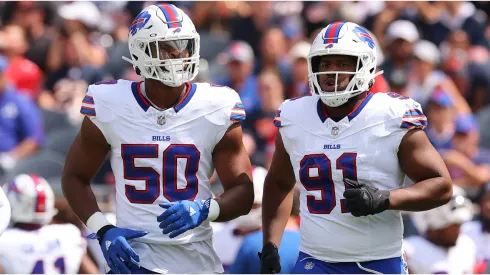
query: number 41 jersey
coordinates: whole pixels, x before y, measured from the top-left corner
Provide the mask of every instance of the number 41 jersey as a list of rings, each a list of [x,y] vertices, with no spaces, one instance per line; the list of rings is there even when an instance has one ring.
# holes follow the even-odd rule
[[[300,210],[301,222],[301,251],[326,262],[360,262],[402,256],[402,244],[403,226],[400,211],[386,211],[379,214],[362,217],[353,217],[346,208],[343,193],[346,187],[342,179],[347,178],[384,190],[401,189],[406,175],[401,171],[397,156],[398,148],[402,138],[409,129],[423,128],[428,124],[419,104],[412,100],[394,93],[370,93],[349,115],[337,122],[328,117],[325,106],[319,97],[309,96],[284,102],[279,109],[274,122],[279,128],[285,148],[289,155],[297,182],[301,184]]]
[[[157,204],[185,200],[205,199],[213,196],[210,187],[209,180],[214,170],[212,155],[215,146],[233,123],[245,119],[245,113],[238,94],[232,89],[225,87],[216,87],[206,83],[186,84],[185,94],[174,107],[164,110],[159,110],[150,105],[145,96],[144,81],[140,83],[122,80],[90,85],[82,105],[81,112],[89,117],[102,132],[111,148],[111,164],[116,180],[116,217],[118,226],[127,228],[145,230],[150,233],[136,241],[157,244],[181,244],[211,239],[212,230],[208,222],[175,238],[171,239],[162,233],[156,218],[165,210]]]

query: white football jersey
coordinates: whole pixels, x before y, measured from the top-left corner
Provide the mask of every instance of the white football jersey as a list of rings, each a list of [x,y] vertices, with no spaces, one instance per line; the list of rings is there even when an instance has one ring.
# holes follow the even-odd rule
[[[460,234],[457,240],[456,245],[448,249],[436,245],[421,236],[411,236],[406,238],[404,244],[404,249],[406,254],[406,258],[409,270],[413,273],[438,274],[455,274],[472,273],[476,262],[476,244],[466,235]]]
[[[0,238],[0,263],[4,269],[4,273],[9,274],[76,274],[79,270],[82,258],[86,250],[86,241],[82,236],[80,230],[75,226],[71,224],[54,224],[52,225],[46,225],[39,229],[34,231],[29,231],[12,228],[6,230]]]
[[[2,188],[0,188],[0,235],[6,230],[10,222],[11,212],[11,207],[7,197],[6,196]]]
[[[182,244],[207,240],[212,237],[212,230],[208,222],[204,222],[198,227],[172,239],[162,233],[156,218],[165,211],[158,205],[162,203],[185,200],[206,199],[212,197],[209,180],[214,170],[212,155],[214,148],[232,124],[245,119],[245,113],[238,94],[228,87],[215,86],[207,83],[186,84],[186,93],[174,107],[164,110],[158,110],[149,103],[144,95],[144,82],[133,82],[125,80],[117,80],[90,85],[82,105],[81,113],[87,115],[102,132],[111,148],[111,164],[116,180],[116,214],[117,226],[139,230],[145,230],[150,233],[133,241],[156,244]]]
[[[481,221],[472,221],[464,223],[461,227],[461,232],[469,237],[473,240],[477,247],[477,252],[476,259],[478,262],[483,261],[490,261],[490,232],[483,229],[483,225]]]
[[[344,207],[343,193],[346,188],[343,182],[344,178],[356,180],[363,184],[386,190],[396,189],[403,186],[405,175],[400,168],[397,156],[399,144],[409,129],[425,127],[427,123],[419,104],[411,99],[392,93],[369,93],[362,103],[351,113],[340,121],[336,122],[329,118],[324,105],[318,96],[308,96],[284,102],[279,109],[274,122],[279,128],[285,148],[289,154],[297,182],[301,184],[300,208],[301,224],[301,243],[300,250],[320,260],[328,262],[360,262],[401,256],[403,227],[400,211],[386,211],[379,214],[365,217],[354,217]]]

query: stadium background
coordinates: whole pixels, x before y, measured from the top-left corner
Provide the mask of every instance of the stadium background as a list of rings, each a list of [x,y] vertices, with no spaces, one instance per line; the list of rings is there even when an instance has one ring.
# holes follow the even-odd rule
[[[207,81],[232,87],[240,93],[247,113],[247,121],[243,123],[245,142],[254,165],[267,168],[270,162],[276,130],[272,122],[277,108],[283,100],[308,94],[306,58],[312,40],[321,28],[334,21],[352,21],[370,30],[377,40],[379,68],[385,73],[377,78],[373,92],[391,91],[412,97],[422,103],[430,125],[426,131],[435,147],[440,151],[450,170],[455,184],[464,187],[475,208],[475,220],[480,219],[480,199],[487,189],[490,178],[490,88],[489,19],[490,5],[486,2],[287,2],[199,2],[171,2],[189,14],[201,37],[199,74],[195,81]],[[5,182],[18,173],[35,173],[47,178],[57,194],[57,205],[62,212],[55,218],[60,222],[71,222],[83,227],[68,209],[61,192],[60,179],[65,156],[83,118],[78,112],[87,86],[97,81],[121,78],[139,80],[129,63],[122,60],[121,56],[129,56],[127,41],[128,26],[143,7],[156,2],[26,2],[0,2],[0,181]],[[107,160],[94,180],[94,189],[104,210],[111,213],[114,178]],[[232,263],[233,249],[229,249],[228,237],[239,244],[241,240],[234,224],[216,226],[217,229],[231,228],[233,233],[226,237],[224,249],[229,259],[224,260]],[[405,214],[407,236],[417,234],[420,227]],[[1,95],[8,91],[19,105],[9,105]],[[212,187],[220,193],[219,179]],[[244,234],[258,229],[254,228],[243,230]]]

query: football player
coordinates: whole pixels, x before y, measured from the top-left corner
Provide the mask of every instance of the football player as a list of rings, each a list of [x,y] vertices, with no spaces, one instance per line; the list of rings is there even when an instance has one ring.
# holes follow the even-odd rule
[[[233,89],[202,83],[190,83],[198,73],[200,38],[191,20],[181,9],[169,4],[157,4],[146,7],[134,20],[129,29],[129,50],[132,57],[124,59],[131,63],[136,71],[145,81],[138,82],[116,80],[90,85],[80,110],[86,117],[67,157],[62,181],[64,193],[73,210],[99,241],[103,253],[112,273],[214,273],[223,271],[220,261],[213,248],[210,221],[228,221],[248,213],[252,206],[254,199],[250,160],[242,142],[242,130],[239,122],[245,119],[245,112],[239,96]],[[116,225],[110,223],[99,210],[89,183],[109,152],[116,181]],[[208,182],[215,168],[224,188],[224,193],[214,199]]]
[[[86,241],[77,227],[72,224],[49,224],[56,213],[55,205],[55,196],[52,189],[46,180],[36,175],[20,174],[2,187],[11,205],[11,218],[13,226],[5,231],[0,238],[0,269],[3,273],[44,274],[72,274],[81,272],[86,273],[81,265],[82,261],[87,260],[86,249]]]
[[[472,202],[467,198],[463,189],[457,186],[453,186],[453,199],[447,204],[437,208],[422,212],[412,213],[417,216],[417,224],[424,236],[411,236],[405,239],[404,244],[404,249],[410,273],[441,274],[463,274],[474,273],[474,269],[477,257],[477,246],[470,236],[461,232],[461,226],[471,220],[473,216]]]
[[[274,123],[279,128],[274,156],[264,187],[263,214],[264,245],[261,255],[262,273],[276,273],[281,270],[277,251],[291,208],[294,183],[301,183],[301,238],[300,253],[293,273],[402,273],[406,272],[402,254],[402,242],[403,228],[400,210],[417,211],[427,210],[447,203],[452,196],[451,180],[443,161],[424,133],[427,122],[419,104],[411,99],[394,93],[369,93],[376,76],[376,45],[368,32],[356,24],[348,22],[337,22],[327,26],[316,36],[308,56],[309,82],[313,95],[283,102],[278,111]],[[405,174],[416,183],[409,187],[404,186]]]
[[[0,190],[0,235],[5,231],[8,226],[10,222],[11,213],[11,209],[10,204],[5,194],[1,188]]]

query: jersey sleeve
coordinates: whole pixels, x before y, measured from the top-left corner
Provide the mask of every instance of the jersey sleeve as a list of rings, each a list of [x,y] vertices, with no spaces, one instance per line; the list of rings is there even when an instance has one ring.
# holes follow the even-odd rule
[[[92,90],[90,85],[87,90],[86,94],[83,99],[80,111],[80,113],[92,119],[96,117],[96,108]]]
[[[273,123],[276,127],[280,128],[284,126],[289,124],[288,121],[287,116],[290,115],[291,111],[291,104],[288,104],[293,100],[289,99],[288,99],[281,104],[276,112],[276,114]]]
[[[213,90],[208,91],[215,95],[213,104],[218,104],[213,106],[214,111],[209,115],[207,117],[212,123],[216,128],[214,128],[213,133],[215,136],[215,143],[217,144],[223,137],[229,128],[236,123],[240,123],[246,119],[246,113],[242,102],[239,95],[236,91],[232,89],[227,87],[217,86],[212,86]]]
[[[402,117],[400,124],[400,128],[408,130],[415,129],[420,129],[424,130],[427,126],[427,119],[423,112],[421,107],[419,103],[411,99],[407,99],[407,103],[405,106],[405,111]]]
[[[236,102],[231,110],[230,116],[230,120],[233,122],[240,122],[245,120],[246,118],[246,114],[244,108],[244,106],[241,101],[239,97],[238,97],[236,101],[238,102]]]
[[[389,122],[388,125],[389,130],[394,137],[396,145],[396,152],[398,152],[398,148],[403,138],[408,131],[415,129],[419,129],[424,130],[428,125],[426,116],[423,113],[421,105],[417,102],[407,97],[401,97],[392,99],[397,103],[392,105],[392,117]]]

